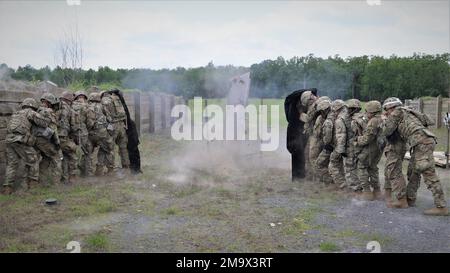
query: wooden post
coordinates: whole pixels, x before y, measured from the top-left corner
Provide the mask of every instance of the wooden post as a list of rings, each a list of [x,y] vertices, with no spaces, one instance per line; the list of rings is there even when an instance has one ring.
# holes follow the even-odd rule
[[[424,103],[422,98],[419,98],[418,101],[418,108],[419,112],[423,113],[424,111]]]
[[[155,101],[155,95],[152,93],[150,93],[149,96],[149,133],[154,133],[155,131],[155,108],[156,110]]]
[[[137,131],[140,136],[141,132],[141,124],[140,103],[140,92],[134,92],[134,101],[135,115],[134,119],[136,126]]]
[[[437,128],[441,128],[442,126],[442,96],[439,95],[437,98],[436,103],[436,126]]]
[[[162,94],[160,95],[161,103],[161,129],[165,129],[167,125],[166,122],[167,118],[166,117],[166,95]]]

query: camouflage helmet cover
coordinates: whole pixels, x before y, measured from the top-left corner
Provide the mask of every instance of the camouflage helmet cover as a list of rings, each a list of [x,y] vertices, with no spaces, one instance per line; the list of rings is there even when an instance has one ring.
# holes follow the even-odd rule
[[[357,108],[361,109],[361,102],[357,99],[350,99],[346,102],[346,106],[349,108]]]
[[[101,97],[100,93],[96,92],[94,92],[89,95],[89,99],[87,100],[94,102],[101,102]]]
[[[338,111],[345,106],[345,104],[343,100],[338,99],[338,100],[333,101],[331,104],[331,110],[334,111]]]
[[[74,98],[75,99],[76,99],[80,96],[83,96],[87,99],[88,98],[85,92],[81,90],[76,92],[75,91]]]
[[[40,100],[42,101],[43,100],[47,101],[51,104],[53,105],[54,104],[58,103],[57,97],[50,93],[45,93],[41,96]]]
[[[390,97],[385,100],[383,104],[383,109],[387,110],[388,109],[395,107],[403,105],[399,98],[394,97]]]
[[[312,97],[314,94],[310,91],[306,91],[301,94],[301,102],[303,106],[307,106],[309,101]]]
[[[35,110],[37,110],[39,106],[38,105],[37,101],[33,98],[26,98],[26,100],[25,98],[21,104],[21,108],[28,107],[30,107],[34,109]]]
[[[74,99],[74,95],[73,93],[68,91],[64,91],[59,97],[61,99],[65,99],[71,101],[75,100]]]
[[[331,104],[330,100],[323,100],[319,102],[317,106],[317,111],[323,111],[330,108]]]
[[[380,112],[382,111],[382,107],[380,102],[375,100],[367,102],[365,106],[365,110],[369,113],[375,113]]]

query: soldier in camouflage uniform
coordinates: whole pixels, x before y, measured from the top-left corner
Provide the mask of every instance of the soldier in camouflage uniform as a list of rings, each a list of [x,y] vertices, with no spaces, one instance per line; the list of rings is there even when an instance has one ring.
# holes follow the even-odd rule
[[[315,161],[314,165],[316,169],[316,172],[321,181],[326,185],[331,185],[333,181],[329,172],[328,168],[331,154],[333,150],[332,144],[333,134],[333,127],[335,116],[333,112],[331,112],[331,102],[328,100],[323,100],[318,104],[317,109],[320,114],[320,121],[318,117],[318,122],[322,122],[320,130],[317,128],[317,136],[321,139],[322,147],[321,151]],[[320,127],[320,124],[316,125]]]
[[[306,91],[302,93],[299,103],[300,102],[304,109],[306,109],[306,113],[301,113],[300,120],[304,122],[304,133],[307,138],[305,149],[305,159],[309,159],[305,161],[305,167],[306,175],[307,179],[311,179],[314,180],[314,174],[310,158],[311,138],[313,128],[315,120],[317,117],[317,113],[316,109],[317,103],[316,104],[317,98],[311,91]]]
[[[88,137],[89,133],[88,130],[94,126],[93,114],[92,114],[87,101],[87,96],[84,91],[77,91],[74,95],[74,101],[72,105],[72,108],[77,114],[79,125],[78,124],[79,129],[74,137],[75,143],[80,146],[81,150],[81,156],[79,162],[80,176],[89,176],[93,175],[93,169],[92,162],[91,153],[93,149]]]
[[[101,93],[102,99],[102,103],[105,109],[107,120],[113,127],[111,131],[114,133],[112,133],[113,143],[119,146],[119,156],[120,154],[122,168],[128,169],[130,164],[128,152],[127,147],[128,141],[127,132],[126,134],[127,126],[127,117],[124,108],[120,99],[113,91],[107,91]],[[113,161],[116,155],[113,152]]]
[[[34,126],[32,130],[36,137],[35,147],[40,153],[42,157],[39,167],[40,172],[39,177],[40,183],[48,183],[53,184],[61,182],[62,166],[62,157],[63,159],[58,132],[58,122],[54,107],[57,107],[59,101],[52,93],[44,93],[40,98],[42,106],[37,110],[39,114],[51,121],[48,127],[53,131],[48,135],[41,127]]]
[[[330,156],[329,171],[335,185],[342,188],[346,186],[346,182],[343,161],[346,156],[347,158],[347,136],[346,119],[350,120],[349,119],[347,110],[344,101],[340,100],[334,100],[331,105],[331,110],[335,116],[333,127],[333,135],[332,144],[333,150]]]
[[[3,194],[11,194],[14,190],[14,182],[16,179],[17,170],[21,161],[25,163],[27,182],[28,189],[38,184],[39,174],[39,155],[37,150],[33,147],[36,140],[31,130],[33,125],[45,128],[49,125],[49,120],[45,118],[35,111],[38,109],[38,104],[33,98],[26,98],[21,105],[21,109],[13,114],[8,124],[6,139],[5,138],[6,148],[7,164],[5,181],[3,185]]]
[[[436,138],[433,133],[426,129],[426,124],[421,118],[408,108],[401,107],[401,101],[397,98],[389,98],[384,101],[383,108],[387,111],[385,112],[386,118],[383,128],[383,135],[390,136],[397,130],[401,138],[406,141],[412,151],[411,156],[414,171],[421,174],[427,187],[432,193],[434,198],[435,208],[424,211],[425,215],[444,216],[448,216],[448,209],[446,206],[446,201],[443,189],[435,170],[435,165],[433,153],[436,145]],[[392,186],[397,199],[393,204],[394,207],[408,207],[406,195],[405,185],[398,185],[403,182],[395,179]]]
[[[361,102],[357,99],[351,99],[346,102],[346,104],[348,111],[348,117],[345,121],[347,134],[347,156],[344,160],[344,166],[346,177],[346,185],[349,190],[354,190],[358,189],[359,183],[357,167],[357,161],[356,148],[354,145],[354,141],[356,136],[351,128],[351,123],[353,119],[357,117],[360,113],[361,109]]]
[[[366,105],[367,118],[368,122],[363,131],[354,141],[354,145],[361,149],[358,155],[357,164],[359,177],[363,191],[362,199],[369,201],[381,198],[381,193],[380,189],[378,164],[382,156],[383,144],[381,136],[382,124],[381,113],[382,111],[380,102],[376,101],[369,101]]]
[[[321,113],[318,109],[318,105],[319,105],[321,101],[328,100],[326,101],[331,101],[329,97],[324,96],[319,98],[314,102],[315,106],[315,114],[316,118],[314,120],[314,125],[312,129],[311,135],[309,137],[310,148],[309,149],[309,161],[311,165],[314,175],[314,179],[320,179],[317,170],[316,161],[323,148],[322,129],[323,123],[325,119],[322,117]]]
[[[93,157],[93,149],[99,146],[97,157],[97,164],[96,168],[95,175],[100,176],[104,174],[104,168],[107,167],[109,173],[114,169],[113,160],[113,154],[114,144],[110,135],[107,129],[108,124],[104,108],[101,102],[101,97],[99,93],[95,92],[90,94],[89,99],[89,104],[92,112],[95,115],[94,120],[96,121],[94,125],[89,132],[89,138],[92,145],[92,149],[91,154]]]
[[[68,91],[64,91],[60,97],[60,107],[58,111],[56,111],[58,122],[58,134],[60,139],[61,145],[61,149],[63,153],[62,168],[62,176],[61,181],[64,183],[69,183],[75,181],[77,174],[77,154],[76,156],[77,146],[72,138],[77,135],[79,129],[79,123],[78,118],[75,111],[71,107],[73,101],[74,95]]]

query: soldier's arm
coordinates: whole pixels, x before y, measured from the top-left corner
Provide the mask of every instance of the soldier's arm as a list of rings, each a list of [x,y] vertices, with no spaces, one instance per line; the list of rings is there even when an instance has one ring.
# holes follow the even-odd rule
[[[102,105],[103,111],[107,119],[108,123],[112,123],[113,121],[113,113],[111,111],[110,107],[111,103],[108,98],[104,98],[103,100],[102,98]]]
[[[394,133],[397,128],[399,123],[401,120],[402,116],[402,112],[399,110],[395,110],[387,117],[382,126],[382,134],[384,137],[388,137]]]
[[[323,138],[324,144],[331,144],[333,136],[333,125],[331,120],[327,119],[324,123],[322,128]]]
[[[86,126],[88,130],[92,130],[92,129],[94,126],[96,121],[95,120],[95,115],[94,110],[90,107],[86,107],[85,113],[86,117]]]
[[[359,136],[357,139],[357,145],[360,146],[365,146],[372,142],[376,140],[378,133],[379,128],[379,124],[373,119],[371,119],[368,123],[368,124],[364,131],[363,132],[362,136]]]
[[[49,126],[51,122],[51,119],[42,115],[37,112],[33,111],[28,111],[27,113],[27,117],[30,122],[34,123],[36,126],[45,128]]]
[[[343,120],[340,118],[339,117],[336,121],[335,126],[335,130],[336,146],[335,148],[336,152],[341,154],[346,152],[346,138],[347,136],[346,127]]]

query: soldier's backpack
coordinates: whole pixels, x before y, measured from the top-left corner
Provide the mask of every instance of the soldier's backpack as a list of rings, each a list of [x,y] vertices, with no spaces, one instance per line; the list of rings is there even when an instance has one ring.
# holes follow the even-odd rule
[[[117,119],[126,119],[126,114],[124,108],[120,99],[117,95],[114,94],[111,96],[115,110],[116,117],[113,118]]]
[[[31,125],[32,125],[28,119],[25,110],[20,110],[12,115],[7,128],[8,132],[11,133],[15,134],[26,135],[30,133]]]
[[[435,122],[424,113],[422,113],[413,109],[407,107],[403,107],[401,108],[412,114],[421,122],[423,126],[428,127],[435,125]]]

